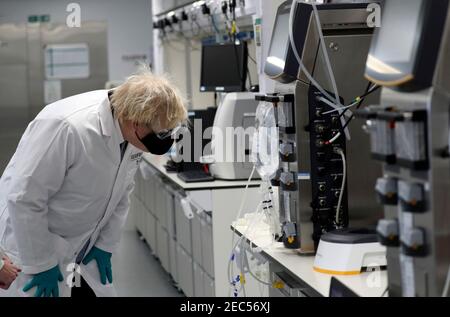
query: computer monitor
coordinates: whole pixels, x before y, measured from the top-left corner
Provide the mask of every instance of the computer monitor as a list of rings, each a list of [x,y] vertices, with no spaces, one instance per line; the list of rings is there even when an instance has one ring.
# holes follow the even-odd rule
[[[423,89],[431,86],[433,80],[448,10],[449,0],[443,0],[429,1],[425,0],[386,0],[382,14],[382,26],[376,30],[366,67],[366,78],[380,85],[392,87],[410,91]]]
[[[205,45],[203,45],[202,50],[201,75],[200,92],[239,92],[246,91],[248,53],[247,42],[240,42],[242,43],[237,45],[232,43]]]
[[[178,154],[183,157],[189,156],[189,161],[181,161],[179,170],[184,171],[202,169],[203,164],[200,163],[200,158],[204,155],[210,155],[211,149],[207,148],[211,141],[211,136],[206,133],[206,130],[212,127],[214,123],[215,116],[217,109],[212,107],[204,110],[196,110],[188,112],[188,117],[190,122],[189,127],[189,134],[180,134],[175,142],[182,142],[184,137],[186,136],[190,137],[190,146],[187,148],[180,148]],[[189,154],[183,152],[187,150],[191,152]]]

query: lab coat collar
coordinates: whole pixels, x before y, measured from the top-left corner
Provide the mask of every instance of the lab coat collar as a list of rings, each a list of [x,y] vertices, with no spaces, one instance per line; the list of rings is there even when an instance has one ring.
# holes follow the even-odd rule
[[[124,142],[124,138],[119,124],[118,119],[114,118],[111,109],[111,104],[108,97],[108,92],[109,91],[105,90],[105,95],[103,100],[100,105],[99,114],[101,126],[102,133],[104,136],[111,137],[115,135],[117,139],[119,145]]]
[[[117,131],[117,135],[119,142],[119,144],[121,144],[125,141],[122,133],[118,119],[114,119],[114,123],[116,131]]]

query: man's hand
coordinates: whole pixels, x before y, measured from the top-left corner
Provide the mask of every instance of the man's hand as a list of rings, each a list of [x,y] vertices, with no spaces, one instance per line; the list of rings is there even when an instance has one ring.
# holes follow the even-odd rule
[[[34,297],[59,297],[59,292],[58,281],[61,282],[64,280],[62,273],[60,271],[58,266],[55,267],[47,271],[34,275],[32,279],[27,283],[23,289],[23,292],[27,292],[35,287],[37,288]]]
[[[0,271],[0,288],[6,290],[8,289],[18,276],[18,274],[22,271],[12,263],[9,258],[5,256],[2,259],[4,263],[3,267]]]
[[[112,272],[112,267],[111,260],[112,254],[108,252],[102,250],[94,246],[91,251],[87,255],[82,262],[85,266],[90,262],[95,259],[97,263],[98,268],[100,275],[101,283],[106,286],[108,278],[109,283],[113,283]]]

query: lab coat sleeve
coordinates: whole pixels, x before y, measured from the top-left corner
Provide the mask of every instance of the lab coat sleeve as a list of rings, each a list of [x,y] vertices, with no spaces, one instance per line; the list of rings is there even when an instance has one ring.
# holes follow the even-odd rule
[[[119,245],[122,232],[126,222],[129,209],[130,205],[130,196],[135,186],[135,182],[133,180],[132,183],[128,185],[121,199],[111,217],[104,227],[103,227],[97,240],[95,244],[96,247],[104,251],[111,253],[115,253]]]
[[[0,272],[3,268],[4,264],[3,258],[5,255],[2,249],[0,247]]]
[[[26,274],[36,274],[50,269],[57,265],[58,259],[56,245],[57,237],[49,231],[48,212],[48,203],[52,196],[59,191],[64,181],[66,173],[75,160],[76,150],[75,134],[67,121],[56,119],[40,119],[32,122],[23,136],[16,154],[15,173],[13,177],[8,198],[8,206],[12,227],[14,231],[23,271]]]

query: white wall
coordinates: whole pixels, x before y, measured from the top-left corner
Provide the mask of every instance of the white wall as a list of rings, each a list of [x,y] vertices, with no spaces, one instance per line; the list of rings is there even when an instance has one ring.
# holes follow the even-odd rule
[[[125,55],[146,55],[150,58],[152,55],[152,25],[151,0],[30,0],[0,0],[0,23],[26,23],[29,15],[35,15],[50,14],[52,22],[65,22],[68,14],[65,9],[69,3],[75,2],[81,5],[81,17],[82,21],[107,21],[108,25],[108,55],[109,74],[110,80],[122,80],[136,70],[135,61],[125,61],[121,58]]]

